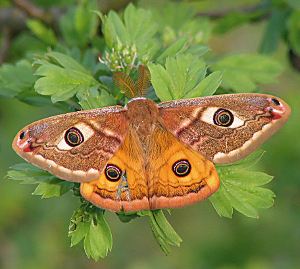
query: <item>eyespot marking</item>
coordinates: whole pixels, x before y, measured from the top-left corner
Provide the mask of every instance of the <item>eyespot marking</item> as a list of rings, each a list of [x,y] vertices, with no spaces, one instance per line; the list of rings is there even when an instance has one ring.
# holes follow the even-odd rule
[[[121,177],[122,175],[122,171],[118,166],[110,164],[108,164],[105,169],[105,175],[108,180],[114,182],[118,181]]]
[[[218,107],[207,107],[201,114],[201,118],[200,118],[202,121],[215,126],[216,127],[221,128],[225,127],[232,128],[237,128],[244,125],[244,123],[245,123],[243,119],[239,117],[239,114],[234,111],[230,111],[226,109]],[[224,113],[220,113],[224,111],[226,111]],[[223,125],[222,123],[223,120]]]
[[[271,100],[276,106],[280,106],[281,104],[277,99],[273,98],[271,98]]]
[[[216,111],[213,117],[214,124],[218,125],[219,126],[227,127],[231,125],[232,125],[234,118],[233,114],[228,110],[224,109],[220,109]]]
[[[92,127],[87,124],[83,122],[79,122],[70,128],[61,135],[58,140],[57,144],[57,148],[64,151],[66,150],[70,150],[76,146],[77,146],[89,140],[95,132],[94,131]],[[69,132],[73,133],[70,135],[67,133]]]
[[[190,172],[191,170],[191,166],[188,160],[179,160],[173,164],[172,169],[175,175],[179,177],[183,177],[187,176]]]
[[[64,138],[66,143],[71,147],[74,147],[79,145],[83,143],[84,142],[84,138],[82,133],[81,132],[81,131],[74,127],[73,127],[66,131],[65,136]]]
[[[21,140],[25,138],[27,131],[26,129],[26,131],[22,131],[19,136],[19,140],[20,138]]]

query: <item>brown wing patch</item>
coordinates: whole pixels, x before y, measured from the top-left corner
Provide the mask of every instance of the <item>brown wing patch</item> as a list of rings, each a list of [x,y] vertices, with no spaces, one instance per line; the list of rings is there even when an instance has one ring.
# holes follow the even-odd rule
[[[121,146],[127,134],[128,128],[128,124],[126,116],[127,111],[121,107],[112,107],[79,112],[70,113],[56,116],[41,120],[31,124],[21,130],[14,139],[13,146],[14,150],[22,157],[32,163],[50,172],[60,178],[71,181],[82,182],[92,181],[99,177],[105,167],[107,162]],[[75,128],[82,136],[82,142],[72,148],[65,140],[67,131]]]
[[[261,94],[229,94],[207,97],[203,97],[184,100],[164,102],[159,105],[160,110],[159,114],[163,121],[164,126],[176,137],[215,163],[221,164],[232,163],[244,158],[250,154],[279,129],[284,125],[288,118],[290,113],[290,108],[284,101],[269,95]],[[220,126],[214,123],[215,116],[215,112],[221,110],[227,110],[235,116],[230,125],[226,126]]]

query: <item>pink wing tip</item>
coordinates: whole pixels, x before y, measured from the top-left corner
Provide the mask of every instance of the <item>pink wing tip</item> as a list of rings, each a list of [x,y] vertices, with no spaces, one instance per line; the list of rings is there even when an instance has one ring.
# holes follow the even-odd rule
[[[35,147],[33,147],[33,144],[34,140],[30,135],[27,129],[26,131],[22,131],[18,133],[18,134],[15,138],[13,143],[13,147],[16,151],[23,152],[30,152],[34,151]]]
[[[289,106],[282,100],[278,98],[272,97],[270,97],[269,102],[270,105],[267,107],[265,112],[270,114],[270,116],[268,118],[271,120],[276,120],[282,118],[288,118],[291,110]]]

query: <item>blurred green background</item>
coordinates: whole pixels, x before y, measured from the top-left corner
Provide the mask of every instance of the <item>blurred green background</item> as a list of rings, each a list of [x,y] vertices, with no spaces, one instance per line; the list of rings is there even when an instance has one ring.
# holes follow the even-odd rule
[[[15,134],[24,126],[34,121],[61,112],[54,109],[33,107],[15,100],[7,99],[0,100],[0,220],[0,269],[23,268],[126,268],[209,268],[228,269],[243,268],[247,269],[300,268],[300,178],[299,174],[300,158],[300,73],[291,66],[288,56],[289,48],[282,42],[272,56],[285,65],[285,71],[279,76],[280,84],[263,86],[265,93],[276,95],[285,100],[292,107],[292,114],[286,125],[261,147],[267,151],[255,169],[274,175],[274,179],[267,187],[276,192],[275,206],[266,210],[260,210],[260,219],[250,219],[235,211],[232,219],[220,218],[209,201],[185,208],[173,210],[168,219],[183,240],[181,248],[173,247],[171,255],[165,256],[158,246],[152,235],[147,218],[141,218],[125,224],[120,222],[114,213],[108,212],[105,215],[113,233],[113,248],[106,258],[96,262],[86,257],[81,245],[70,248],[70,241],[67,236],[69,221],[73,212],[78,206],[78,200],[69,193],[59,198],[45,199],[32,195],[35,185],[24,185],[5,177],[9,166],[23,161],[11,150],[11,144]],[[267,21],[262,20],[255,23],[247,23],[222,35],[213,34],[208,43],[214,53],[219,56],[240,52],[258,52]]]

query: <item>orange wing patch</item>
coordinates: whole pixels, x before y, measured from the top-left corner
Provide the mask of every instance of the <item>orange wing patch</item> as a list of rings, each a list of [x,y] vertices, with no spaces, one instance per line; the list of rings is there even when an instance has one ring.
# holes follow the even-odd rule
[[[100,208],[107,209],[112,211],[121,212],[123,211],[128,212],[144,210],[149,209],[148,194],[148,190],[144,166],[143,153],[142,149],[135,136],[135,132],[129,132],[121,148],[108,162],[105,170],[97,180],[90,182],[81,184],[81,195]]]
[[[81,184],[81,194],[88,200],[100,208],[118,212],[130,212],[144,210],[166,208],[177,208],[193,204],[206,199],[214,193],[219,187],[219,177],[213,163],[177,139],[169,132],[161,126],[156,128],[149,138],[147,146],[148,151],[146,157],[138,138],[136,132],[130,130],[121,148],[108,162],[105,170],[97,180],[90,182]]]
[[[193,204],[205,200],[215,192],[219,187],[220,182],[218,174],[213,163],[200,154],[181,142],[165,129],[161,128],[157,128],[149,147],[151,151],[149,155],[149,166],[148,170],[149,178],[149,201],[151,209],[168,208],[177,208]]]

